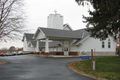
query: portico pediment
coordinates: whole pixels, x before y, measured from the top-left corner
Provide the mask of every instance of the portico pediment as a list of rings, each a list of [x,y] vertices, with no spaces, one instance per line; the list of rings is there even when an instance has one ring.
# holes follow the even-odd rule
[[[40,28],[38,28],[34,36],[32,37],[37,40],[37,39],[41,40],[46,38],[46,36]]]

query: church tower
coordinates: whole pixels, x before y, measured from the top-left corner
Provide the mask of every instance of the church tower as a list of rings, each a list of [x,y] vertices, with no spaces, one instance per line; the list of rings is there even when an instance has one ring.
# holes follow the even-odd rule
[[[53,11],[56,13],[54,14],[50,14],[47,19],[47,27],[50,28],[59,29],[63,29],[63,16],[57,13],[57,11]]]

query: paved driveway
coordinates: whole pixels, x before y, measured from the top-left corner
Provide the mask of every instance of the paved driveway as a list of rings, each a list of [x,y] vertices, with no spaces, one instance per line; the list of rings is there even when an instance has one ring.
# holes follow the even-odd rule
[[[67,63],[75,61],[80,60],[80,58],[57,58],[47,57],[43,57],[31,55],[24,55],[20,56],[12,56],[4,57],[0,57],[0,60],[2,60],[10,62],[9,64],[0,65],[0,80],[94,80],[94,79],[80,75],[74,72],[73,72],[66,67]]]

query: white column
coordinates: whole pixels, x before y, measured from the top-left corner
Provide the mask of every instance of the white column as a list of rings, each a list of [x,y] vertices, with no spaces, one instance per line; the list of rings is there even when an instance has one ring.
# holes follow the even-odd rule
[[[49,53],[49,38],[46,38],[45,45],[45,52],[48,53]]]
[[[71,45],[72,41],[69,41],[69,53],[71,50]]]
[[[36,45],[36,52],[37,52],[41,51],[39,49],[39,41],[41,40],[37,40]]]
[[[35,50],[35,46],[34,49],[34,54],[36,51]]]
[[[62,52],[64,52],[64,41],[62,41]]]

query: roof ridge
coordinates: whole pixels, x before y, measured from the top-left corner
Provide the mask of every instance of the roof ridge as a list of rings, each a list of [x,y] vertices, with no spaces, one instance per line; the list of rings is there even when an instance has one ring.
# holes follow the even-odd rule
[[[38,27],[44,29],[56,30],[62,31],[73,32],[73,31],[66,30],[60,29],[48,28]]]
[[[73,30],[75,31],[84,30],[88,28],[81,28],[83,29]]]
[[[26,34],[35,34],[33,33],[23,33]]]

